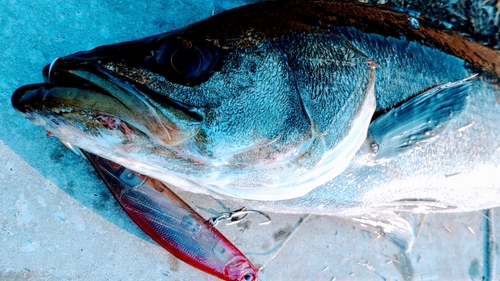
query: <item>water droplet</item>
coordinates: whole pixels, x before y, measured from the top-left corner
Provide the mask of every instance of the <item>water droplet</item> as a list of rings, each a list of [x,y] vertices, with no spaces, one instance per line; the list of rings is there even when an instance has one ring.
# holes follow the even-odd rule
[[[419,23],[418,19],[417,19],[413,17],[409,17],[408,20],[408,22],[409,26],[413,28],[414,29],[418,29],[419,27]]]

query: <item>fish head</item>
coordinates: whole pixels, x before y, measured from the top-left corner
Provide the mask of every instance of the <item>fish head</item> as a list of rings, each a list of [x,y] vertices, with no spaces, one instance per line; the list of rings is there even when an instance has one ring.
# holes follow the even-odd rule
[[[320,34],[318,42],[314,35],[282,35],[270,36],[261,32],[250,38],[238,36],[227,37],[205,36],[184,31],[178,31],[139,40],[104,46],[56,59],[42,70],[45,83],[23,86],[12,95],[12,105],[28,118],[65,142],[106,158],[113,153],[148,166],[148,155],[160,154],[169,159],[162,169],[167,172],[173,171],[181,177],[189,177],[194,168],[210,172],[199,185],[223,186],[238,183],[242,185],[266,187],[287,184],[296,184],[295,179],[302,176],[321,162],[325,153],[333,149],[351,132],[356,131],[357,139],[354,146],[339,150],[349,150],[349,156],[342,156],[344,167],[359,148],[366,135],[366,130],[375,106],[373,97],[367,111],[363,104],[367,96],[373,96],[374,62],[353,47],[338,35]],[[350,122],[363,114],[362,127]],[[318,78],[318,86],[302,82]],[[319,174],[310,174],[304,181],[317,178]],[[190,181],[201,181],[198,173]],[[173,165],[172,159],[185,161]],[[112,160],[131,167],[117,158]],[[312,85],[311,93],[306,89]],[[140,171],[148,174],[147,169]]]
[[[190,106],[163,96],[144,86],[144,80],[166,83],[162,75],[172,70],[172,79],[176,81],[184,73],[183,84],[194,83],[204,74],[197,75],[196,79],[189,79],[200,71],[206,70],[214,65],[203,65],[204,70],[194,70],[191,64],[203,62],[189,61],[182,65],[190,69],[175,69],[179,64],[172,64],[157,73],[148,69],[159,66],[163,61],[150,62],[152,54],[145,55],[159,43],[153,40],[142,40],[135,42],[130,42],[100,47],[90,51],[82,52],[56,59],[42,70],[45,83],[22,86],[12,95],[12,103],[15,108],[29,118],[63,140],[75,134],[88,140],[88,145],[92,145],[92,141],[101,138],[106,141],[113,139],[119,143],[139,141],[162,146],[173,146],[193,136],[202,120],[201,116]],[[124,64],[130,67],[127,74],[119,73],[121,70],[114,71],[113,67]],[[209,56],[213,54],[206,53],[201,55]]]

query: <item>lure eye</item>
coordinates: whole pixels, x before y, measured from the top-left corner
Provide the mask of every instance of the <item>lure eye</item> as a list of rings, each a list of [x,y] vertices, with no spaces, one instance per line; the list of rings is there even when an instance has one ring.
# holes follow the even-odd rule
[[[214,46],[207,45],[206,43],[196,42],[192,40],[176,38],[169,40],[162,45],[156,55],[156,63],[158,67],[158,72],[172,82],[190,86],[199,84],[209,79],[213,74],[220,62],[220,51]]]
[[[248,275],[244,275],[242,278],[242,281],[254,281],[255,279],[253,275],[252,275],[246,274]]]

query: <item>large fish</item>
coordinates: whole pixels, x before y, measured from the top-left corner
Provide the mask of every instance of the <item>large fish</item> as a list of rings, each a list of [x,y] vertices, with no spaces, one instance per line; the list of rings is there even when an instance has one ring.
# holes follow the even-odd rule
[[[323,1],[289,3],[278,2],[261,3],[228,11],[186,28],[134,41],[105,46],[55,59],[43,69],[45,83],[20,87],[12,96],[12,105],[28,118],[68,144],[75,146],[181,189],[240,201],[249,207],[278,212],[341,215],[378,214],[402,210],[422,212],[437,211],[468,211],[500,206],[500,137],[499,89],[492,83],[500,76],[500,52],[466,39],[451,31],[406,14],[371,6]]]

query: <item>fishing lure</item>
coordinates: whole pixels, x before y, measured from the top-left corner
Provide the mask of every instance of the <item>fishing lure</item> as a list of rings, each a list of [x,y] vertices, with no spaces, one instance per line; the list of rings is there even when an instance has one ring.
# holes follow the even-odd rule
[[[89,159],[121,206],[134,222],[159,244],[179,259],[201,270],[224,280],[255,281],[258,277],[258,271],[242,253],[214,227],[212,222],[205,220],[163,183],[152,178],[139,174],[111,161],[82,150],[83,154]]]

